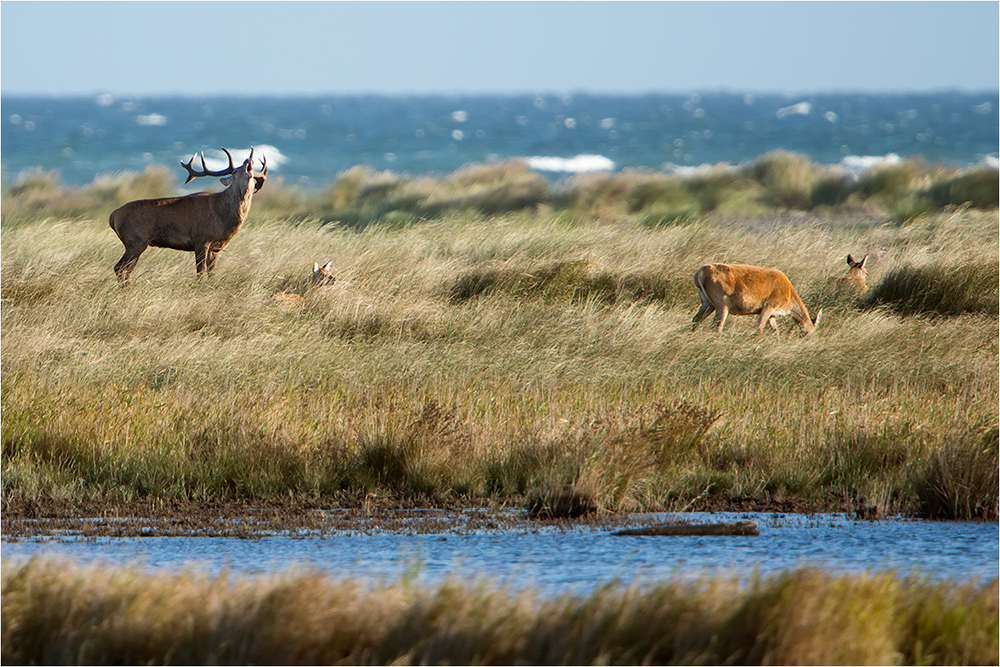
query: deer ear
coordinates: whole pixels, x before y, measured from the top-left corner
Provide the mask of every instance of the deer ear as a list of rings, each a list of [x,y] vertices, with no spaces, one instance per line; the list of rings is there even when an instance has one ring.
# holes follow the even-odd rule
[[[332,270],[332,260],[331,260],[324,265],[323,269],[328,272]]]
[[[320,266],[317,261],[316,263],[314,260],[313,273],[319,272],[318,271],[320,267]]]
[[[865,265],[867,261],[868,257],[868,255],[866,254],[860,263],[861,268],[865,268]]]
[[[220,179],[220,181],[223,185],[228,187],[232,182],[232,178],[230,177],[227,177]]]

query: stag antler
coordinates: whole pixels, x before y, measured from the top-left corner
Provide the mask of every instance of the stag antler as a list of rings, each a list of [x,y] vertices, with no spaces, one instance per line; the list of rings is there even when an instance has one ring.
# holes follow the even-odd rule
[[[188,171],[189,175],[185,184],[198,177],[209,176],[217,177],[231,175],[236,169],[234,165],[232,155],[223,146],[222,149],[228,157],[229,161],[229,168],[218,171],[211,171],[207,169],[203,152],[200,154],[202,167],[202,173],[197,172],[191,167],[194,157],[187,163],[181,163],[184,168]]]
[[[263,185],[267,175],[266,155],[262,155],[261,159],[262,161],[262,169],[260,172],[252,171],[255,181],[255,192],[259,191]],[[251,166],[251,171],[253,166],[253,156],[254,150],[251,145],[251,151],[248,160]]]

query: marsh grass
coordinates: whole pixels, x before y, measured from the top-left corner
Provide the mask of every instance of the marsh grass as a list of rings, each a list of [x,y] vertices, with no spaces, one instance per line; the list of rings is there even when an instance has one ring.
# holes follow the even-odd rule
[[[868,297],[868,306],[885,305],[904,315],[924,314],[929,315],[958,315],[964,313],[980,313],[996,315],[1000,306],[1000,267],[996,261],[982,260],[962,265],[948,264],[935,264],[923,266],[906,266],[887,272]]]
[[[358,229],[374,225],[399,227],[462,212],[498,215],[541,207],[562,212],[572,219],[629,220],[654,228],[690,224],[706,213],[753,215],[782,210],[858,212],[875,210],[901,223],[952,206],[969,206],[979,209],[996,208],[1000,194],[998,170],[980,166],[963,170],[926,164],[920,158],[874,168],[857,178],[837,168],[818,165],[799,154],[778,150],[741,165],[720,164],[688,174],[671,174],[631,168],[615,174],[584,174],[554,184],[518,160],[469,165],[449,175],[416,177],[357,166],[340,174],[330,186],[309,192],[274,175],[255,200],[256,211],[287,220],[320,222]],[[82,189],[61,187],[58,171],[28,170],[18,175],[12,185],[4,183],[2,207],[5,226],[44,216],[65,218],[104,217],[127,200],[173,195],[177,189],[176,174],[163,166],[152,166],[139,173],[102,174]]]
[[[101,497],[267,498],[291,495],[380,495],[408,498],[578,498],[580,507],[609,511],[677,506],[697,497],[840,497],[890,510],[930,507],[926,490],[945,483],[930,473],[938,452],[979,446],[997,430],[997,212],[960,207],[898,225],[861,217],[697,216],[681,225],[650,225],[640,212],[674,204],[675,189],[659,190],[661,176],[623,174],[578,180],[563,209],[546,204],[492,215],[465,204],[405,223],[331,224],[296,193],[271,200],[304,207],[282,215],[255,204],[248,223],[220,257],[216,276],[198,281],[190,254],[154,249],[145,252],[129,287],[118,287],[111,269],[121,250],[104,217],[19,208],[30,190],[68,197],[47,175],[6,200],[2,229],[2,452],[4,497]],[[812,312],[822,304],[826,313],[817,336],[804,340],[783,326],[781,337],[754,335],[749,318],[736,318],[722,335],[689,329],[698,301],[691,276],[707,261],[745,262],[782,268]],[[538,183],[516,163],[476,168],[420,183],[430,201],[456,202]],[[411,179],[359,170],[331,186],[329,212],[418,186]],[[868,255],[872,296],[831,292],[848,252]],[[793,157],[775,157],[767,168],[771,185],[803,193],[812,182],[784,175],[804,165]],[[974,516],[997,517],[988,486],[978,485],[941,507],[972,507]],[[154,191],[159,176],[100,186],[116,197]],[[335,285],[311,289],[310,266],[333,260]],[[751,178],[722,169],[710,178]],[[640,199],[630,199],[633,182],[647,189]]]
[[[953,518],[968,520],[996,517],[998,503],[1000,499],[998,492],[998,472],[1000,465],[998,458],[998,436],[995,432],[985,434],[979,443],[972,438],[948,444],[936,449],[923,468],[914,472],[914,485],[925,515],[935,518]]]
[[[532,592],[510,592],[486,582],[463,584],[451,581],[430,588],[405,581],[373,587],[355,579],[340,580],[307,571],[255,577],[193,573],[147,574],[134,567],[79,566],[67,561],[37,559],[21,564],[2,564],[2,655],[4,663],[109,664],[802,664],[994,664],[998,650],[998,582],[935,582],[892,574],[832,575],[808,568],[741,583],[723,576],[670,581],[652,586],[609,585],[588,595],[546,598]]]

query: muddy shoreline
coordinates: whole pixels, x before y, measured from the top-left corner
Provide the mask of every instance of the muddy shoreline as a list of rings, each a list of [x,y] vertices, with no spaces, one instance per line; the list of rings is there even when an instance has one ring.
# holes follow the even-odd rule
[[[343,532],[368,533],[459,534],[557,525],[574,526],[590,525],[610,529],[630,528],[637,522],[632,514],[592,514],[572,519],[541,520],[529,518],[523,503],[506,503],[472,500],[442,502],[323,498],[319,499],[241,500],[232,501],[143,499],[134,501],[84,501],[53,499],[4,501],[2,517],[2,536],[6,541],[64,536],[91,538],[124,537],[232,537],[250,539],[277,534],[319,534]],[[703,498],[692,503],[685,511],[710,512],[756,512],[786,514],[808,514],[826,512],[849,512],[866,519],[856,503],[843,498],[812,500],[794,498],[781,500],[748,498]]]

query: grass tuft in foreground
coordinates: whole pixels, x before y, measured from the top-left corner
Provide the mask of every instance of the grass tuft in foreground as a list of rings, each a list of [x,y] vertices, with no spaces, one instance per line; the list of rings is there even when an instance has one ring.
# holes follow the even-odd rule
[[[998,583],[939,583],[889,574],[833,575],[806,568],[741,584],[721,576],[643,586],[607,586],[587,596],[545,598],[531,592],[513,593],[485,583],[464,585],[452,582],[429,588],[403,583],[374,588],[354,579],[338,580],[313,572],[263,577],[194,574],[146,574],[134,568],[82,567],[64,561],[44,559],[18,564],[4,563],[2,578],[2,657],[5,664],[672,664],[995,664],[998,653]]]

